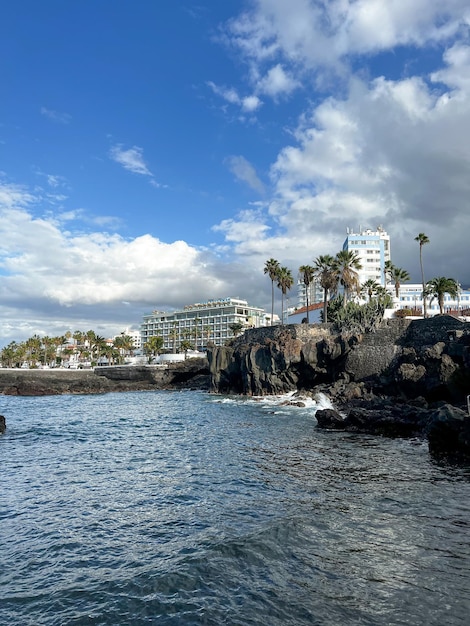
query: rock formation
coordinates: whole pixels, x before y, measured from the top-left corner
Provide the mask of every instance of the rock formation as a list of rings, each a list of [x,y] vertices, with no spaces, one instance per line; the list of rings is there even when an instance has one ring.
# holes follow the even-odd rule
[[[32,396],[67,394],[87,394],[126,391],[134,391],[164,389],[209,389],[209,376],[207,359],[189,359],[185,361],[172,364],[166,367],[151,366],[133,367],[135,366],[101,367],[94,370],[30,369],[0,369],[0,393],[7,395]]]
[[[294,390],[310,393],[324,392],[339,410],[321,410],[316,413],[318,427],[323,428],[398,437],[427,436],[432,454],[453,453],[470,459],[470,421],[465,408],[466,396],[470,394],[470,326],[449,316],[437,316],[424,320],[413,321],[397,319],[385,321],[376,331],[364,335],[335,333],[322,326],[304,324],[248,331],[225,347],[213,347],[208,354],[212,392],[254,395],[282,394]]]
[[[317,325],[291,325],[249,330],[226,346],[214,347],[208,351],[212,392],[252,395],[282,394],[294,390],[312,390],[327,385],[330,392],[338,399],[344,394],[345,401],[372,393],[408,399],[423,398],[428,402],[440,400],[462,403],[470,390],[470,330],[467,325],[450,316],[438,316],[424,320],[413,321],[398,319],[384,321],[376,331],[362,335],[331,332],[328,327]]]

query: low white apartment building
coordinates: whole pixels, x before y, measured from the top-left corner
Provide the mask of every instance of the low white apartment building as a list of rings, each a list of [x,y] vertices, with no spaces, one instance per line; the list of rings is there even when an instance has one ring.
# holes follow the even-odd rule
[[[162,336],[164,343],[163,348],[172,352],[177,352],[182,341],[187,339],[191,341],[198,350],[203,351],[206,347],[208,342],[212,342],[216,345],[222,345],[234,335],[229,325],[240,323],[245,328],[256,328],[267,325],[269,316],[265,313],[264,309],[249,305],[246,300],[228,297],[228,298],[210,300],[186,306],[182,309],[169,313],[157,311],[144,315],[141,327],[141,340],[143,347],[152,336]]]
[[[421,315],[423,310],[422,287],[420,283],[409,283],[400,285],[398,298],[397,300],[394,286],[389,284],[387,288],[394,300],[395,309],[409,309],[415,315]],[[470,309],[470,289],[459,289],[457,298],[452,298],[447,292],[444,296],[444,312],[449,312],[460,313],[464,316],[468,316]],[[440,313],[438,299],[429,297],[427,299],[427,314],[431,316]]]

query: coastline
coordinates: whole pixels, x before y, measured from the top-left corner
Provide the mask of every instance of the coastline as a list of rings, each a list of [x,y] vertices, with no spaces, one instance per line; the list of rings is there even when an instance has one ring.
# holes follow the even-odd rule
[[[171,364],[164,368],[156,366],[113,366],[79,370],[61,369],[40,369],[0,368],[0,395],[29,396],[36,396],[70,394],[98,394],[114,392],[158,390],[163,389],[209,389],[209,379],[206,359],[193,359],[190,361]]]

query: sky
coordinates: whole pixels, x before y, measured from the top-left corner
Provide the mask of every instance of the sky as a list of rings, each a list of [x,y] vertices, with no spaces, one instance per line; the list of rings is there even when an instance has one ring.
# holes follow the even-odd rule
[[[417,233],[425,233],[430,241],[423,249],[424,277],[447,276],[470,288],[470,5],[467,0],[287,0],[17,0],[3,5],[0,26],[0,346],[38,334],[53,336],[89,328],[107,338],[140,325],[143,315],[154,310],[167,311],[214,298],[237,297],[271,310],[271,282],[263,271],[267,259],[275,258],[297,277],[299,265],[311,265],[320,254],[337,254],[349,230],[383,227],[391,237],[392,263],[408,271],[413,282],[421,282]]]

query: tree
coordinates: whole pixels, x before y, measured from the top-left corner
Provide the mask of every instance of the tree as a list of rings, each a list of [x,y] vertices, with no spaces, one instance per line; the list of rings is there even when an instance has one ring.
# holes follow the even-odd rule
[[[391,273],[394,267],[391,261],[387,260],[384,265],[384,281],[385,287],[389,281],[390,279],[391,281]]]
[[[277,276],[277,285],[279,289],[281,289],[282,298],[281,301],[281,308],[282,322],[284,325],[284,298],[286,294],[291,288],[294,282],[292,275],[291,270],[284,266],[279,268]]]
[[[240,322],[235,322],[230,324],[229,323],[229,328],[232,332],[234,337],[235,337],[244,329],[244,325]]]
[[[307,311],[307,324],[309,324],[309,285],[313,282],[315,274],[315,270],[313,266],[307,265],[301,265],[299,269],[300,278],[305,286],[306,299]]]
[[[1,350],[1,358],[2,366],[11,368],[14,367],[19,367],[24,360],[26,350],[24,342],[19,344],[13,341]]]
[[[156,335],[150,337],[144,346],[144,349],[147,354],[154,357],[161,353],[164,343],[163,337]]]
[[[197,315],[194,319],[194,329],[193,334],[195,341],[195,346],[196,352],[198,349],[198,341],[199,333],[198,329],[199,323],[200,321],[202,325],[202,321]]]
[[[391,279],[394,284],[396,297],[398,300],[399,296],[399,290],[402,283],[410,280],[410,276],[408,272],[401,268],[394,266],[391,267],[390,275]]]
[[[96,356],[95,357],[97,362],[99,362],[102,353],[106,347],[107,343],[105,338],[101,336],[97,335],[95,335],[93,345],[92,344],[91,349],[92,355]]]
[[[186,339],[184,339],[180,344],[180,350],[184,352],[184,357],[186,361],[187,358],[187,353],[189,350],[194,348],[194,347],[190,340]]]
[[[459,290],[459,286],[456,280],[452,278],[440,277],[436,277],[427,282],[425,289],[425,293],[433,298],[436,297],[438,300],[440,314],[444,314],[444,297],[447,292],[452,298],[457,298]]]
[[[336,272],[334,268],[334,257],[330,255],[320,255],[315,260],[314,264],[315,273],[318,278],[324,293],[323,304],[323,323],[328,323],[328,300],[329,294],[336,290],[338,281]]]
[[[342,250],[335,256],[333,267],[337,275],[339,284],[341,284],[344,290],[343,297],[343,305],[345,307],[350,295],[354,291],[358,292],[360,288],[358,273],[358,271],[362,268],[359,257],[355,251],[346,250]]]
[[[169,338],[172,340],[172,344],[173,348],[172,349],[174,355],[176,352],[176,342],[178,338],[178,326],[176,322],[174,322],[173,326],[169,334]]]
[[[423,317],[426,318],[427,316],[426,297],[425,292],[426,288],[424,274],[422,258],[422,249],[425,244],[429,243],[429,238],[424,233],[420,233],[414,238],[419,244],[420,264],[422,281],[423,297]]]
[[[361,287],[361,294],[366,295],[368,298],[369,301],[373,296],[378,294],[378,290],[381,286],[376,281],[372,279],[368,279]]]
[[[30,366],[35,366],[40,357],[41,345],[42,343],[40,338],[38,335],[34,335],[26,341],[25,346],[26,350],[25,357],[28,362]]]
[[[279,262],[273,258],[272,258],[265,262],[264,274],[268,274],[270,279],[272,283],[272,297],[271,318],[271,325],[273,325],[274,305],[274,283],[277,279],[280,268]]]
[[[124,361],[126,356],[131,353],[132,354],[134,343],[132,337],[123,333],[114,339],[114,346],[118,351],[119,355],[118,358],[120,363]]]
[[[211,336],[213,328],[209,325],[207,325],[203,327],[203,335],[205,338],[205,346],[207,349],[207,345],[210,341]]]

